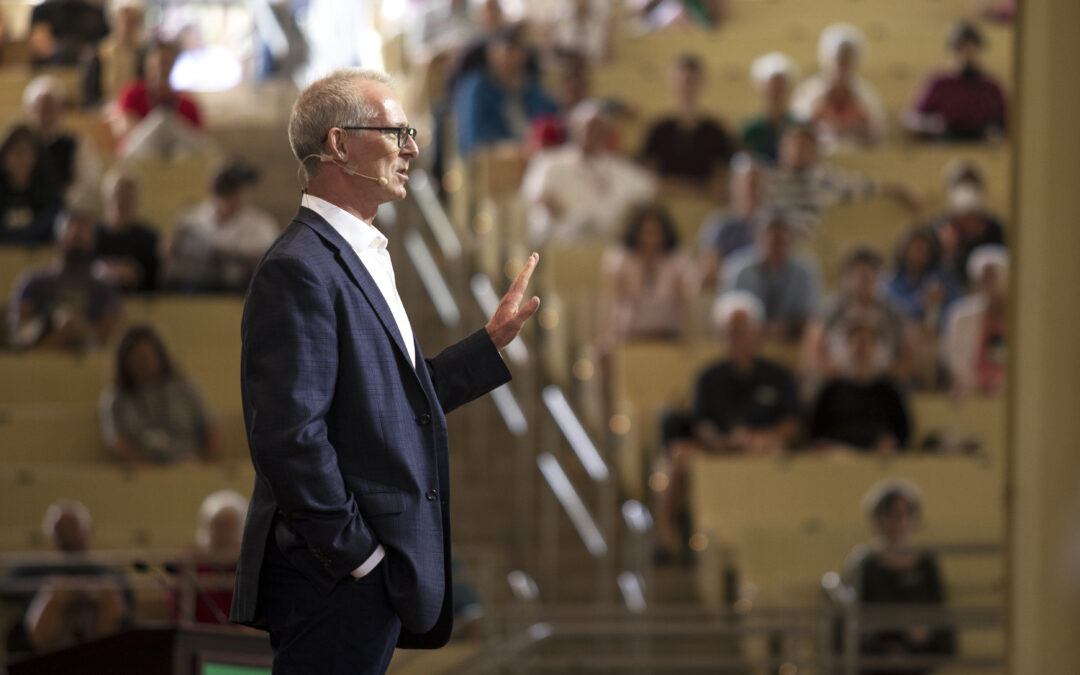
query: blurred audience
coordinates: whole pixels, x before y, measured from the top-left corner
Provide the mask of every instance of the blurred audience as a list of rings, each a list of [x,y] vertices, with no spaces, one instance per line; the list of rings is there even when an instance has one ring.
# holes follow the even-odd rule
[[[888,300],[882,284],[883,257],[872,249],[860,246],[849,251],[842,264],[842,276],[840,286],[836,294],[824,304],[820,316],[809,325],[804,338],[804,367],[810,376],[827,376],[850,371],[855,364],[850,329],[853,324],[867,324],[873,327],[876,352],[871,355],[873,366],[877,371],[906,375],[911,366],[911,347],[904,320]]]
[[[45,0],[33,8],[30,18],[29,48],[35,65],[52,65],[71,66],[76,65],[90,54],[98,42],[107,35],[109,31],[104,12],[99,5],[83,0]]]
[[[610,0],[564,0],[558,13],[546,28],[551,47],[558,51],[571,51],[581,53],[592,64],[603,64],[611,54],[611,28],[612,20]]]
[[[480,147],[508,144],[511,148],[521,149],[526,138],[530,123],[538,117],[555,113],[559,107],[544,88],[538,77],[530,73],[527,67],[527,51],[517,30],[507,29],[497,32],[486,45],[486,64],[482,67],[473,69],[463,76],[454,95],[457,120],[457,151],[467,157]]]
[[[907,410],[905,395],[881,364],[880,354],[884,348],[880,327],[877,323],[858,317],[842,327],[847,340],[846,349],[851,361],[823,384],[814,402],[809,427],[809,436],[815,444],[823,446],[841,446],[855,450],[888,454],[907,449],[912,425]]]
[[[798,66],[783,52],[770,52],[755,59],[751,67],[751,81],[762,97],[763,108],[761,112],[745,121],[740,134],[742,144],[748,151],[765,160],[775,163],[779,156],[780,139],[785,129],[796,121],[789,110],[792,92],[799,75]]]
[[[875,538],[873,545],[857,547],[849,557],[846,575],[855,592],[857,602],[871,611],[875,605],[883,605],[882,610],[899,605],[913,605],[925,607],[943,607],[946,603],[945,583],[936,558],[932,553],[914,548],[909,539],[921,521],[921,497],[917,487],[904,480],[886,480],[873,487],[864,500],[864,506],[871,520]],[[873,657],[950,655],[956,652],[954,629],[915,625],[868,632],[861,637],[859,650],[862,655]],[[929,669],[892,667],[887,669],[863,670],[874,675],[925,675]]]
[[[702,191],[718,196],[723,194],[723,176],[735,148],[729,134],[720,121],[703,109],[700,101],[704,78],[704,65],[699,56],[687,52],[677,58],[669,75],[670,85],[676,101],[676,110],[655,122],[649,130],[640,155],[641,160],[661,177],[664,188],[675,192]]]
[[[688,339],[690,332],[689,302],[687,285],[688,259],[679,246],[679,237],[670,214],[662,205],[648,205],[636,208],[629,216],[620,244],[606,253],[603,261],[606,321],[604,340],[608,348],[632,340],[659,340]]]
[[[96,199],[98,187],[96,182],[101,172],[101,161],[90,142],[80,138],[63,126],[62,117],[66,94],[63,85],[55,77],[45,75],[34,78],[23,91],[23,106],[28,121],[48,155],[51,168],[65,194],[68,203],[86,204]]]
[[[121,574],[93,561],[89,553],[93,537],[93,525],[89,511],[80,501],[60,500],[49,505],[42,520],[43,534],[52,542],[56,555],[38,564],[25,564],[12,568],[0,583],[5,590],[2,600],[15,620],[6,631],[6,654],[9,660],[34,653],[44,653],[108,635],[130,623],[133,612],[133,594]]]
[[[853,145],[859,146],[877,143],[884,138],[886,130],[886,112],[876,91],[858,73],[865,46],[865,38],[859,29],[848,23],[837,23],[824,28],[818,44],[819,73],[800,84],[795,90],[792,105],[792,114],[798,119],[812,124],[828,149]]]
[[[82,74],[82,104],[86,107],[94,107],[114,99],[122,87],[138,77],[145,47],[144,20],[145,11],[144,0],[118,0],[112,3],[111,32],[99,44],[94,55],[87,61]]]
[[[792,443],[798,432],[797,386],[789,369],[759,356],[764,310],[759,298],[742,291],[731,291],[719,297],[714,305],[713,319],[728,348],[726,359],[708,366],[699,376],[696,385],[692,412],[683,432],[666,439],[670,462],[668,487],[661,495],[656,524],[656,540],[659,557],[662,561],[677,552],[677,522],[686,502],[688,470],[691,460],[702,452],[764,456],[776,456]]]
[[[998,217],[985,206],[985,182],[982,172],[972,163],[960,161],[950,167],[946,176],[946,189],[947,209],[933,220],[931,226],[937,235],[941,249],[943,265],[959,287],[965,287],[968,282],[967,270],[969,257],[976,248],[989,244],[1002,245],[1006,243],[1004,226]]]
[[[64,203],[62,183],[53,171],[49,155],[30,126],[20,123],[10,129],[0,145],[0,244],[23,244],[46,243],[52,240],[55,220]]]
[[[715,288],[726,261],[732,260],[732,256],[751,247],[754,243],[756,225],[761,216],[764,189],[762,169],[745,153],[739,153],[733,157],[730,169],[730,202],[727,208],[710,215],[703,224],[699,238],[699,257],[698,264],[699,288],[711,290]]]
[[[558,56],[555,68],[558,84],[557,96],[559,109],[552,113],[538,116],[531,122],[526,145],[526,150],[530,155],[538,150],[559,145],[566,142],[568,136],[567,125],[569,112],[586,99],[591,88],[588,66],[580,55],[571,53]],[[608,147],[616,149],[614,137]],[[616,136],[613,129],[612,136]]]
[[[741,256],[737,267],[724,275],[726,290],[745,291],[755,296],[762,303],[764,320],[763,332],[766,339],[787,341],[797,339],[807,321],[814,313],[818,297],[820,283],[818,271],[808,258],[795,254],[795,233],[788,214],[779,210],[773,210],[764,215],[758,225],[754,249]]]
[[[95,242],[95,227],[93,219],[87,214],[69,210],[58,217],[56,223],[56,261],[47,268],[29,271],[20,280],[9,307],[9,324],[12,346],[18,349],[47,348],[80,351],[104,345],[108,340],[118,320],[120,312],[120,298],[114,288],[94,277],[91,265]]]
[[[641,24],[640,30],[656,30],[676,27],[678,28],[697,27],[707,30],[714,30],[725,22],[729,13],[729,0],[633,0],[627,8],[635,12]]]
[[[195,535],[195,546],[179,563],[184,582],[169,598],[170,610],[174,620],[193,620],[198,623],[211,624],[225,624],[231,608],[237,562],[240,552],[242,532],[249,501],[234,490],[224,489],[212,493],[205,497],[200,507]],[[202,592],[195,592],[195,583]]]
[[[244,160],[234,159],[225,163],[212,178],[209,197],[198,205],[182,213],[178,218],[174,234],[166,246],[166,283],[173,288],[186,291],[244,291],[260,259],[279,234],[278,225],[266,211],[249,203],[250,191],[259,179],[258,171]]]
[[[968,261],[968,274],[974,292],[954,303],[948,315],[942,342],[942,357],[951,379],[953,391],[958,395],[979,394],[999,394],[1005,390],[1007,367],[1007,304],[1009,256],[1008,251],[1000,245],[983,245],[973,251]]]
[[[911,132],[930,139],[961,141],[992,139],[1002,136],[1006,131],[1006,97],[1000,84],[982,70],[980,56],[985,44],[983,34],[976,24],[965,20],[955,25],[948,39],[948,45],[956,61],[956,70],[932,75],[924,85],[912,108],[902,116],[903,125]]]
[[[779,161],[776,167],[766,172],[766,203],[789,210],[796,226],[801,233],[807,235],[813,234],[820,223],[822,213],[827,207],[859,200],[866,200],[882,195],[895,200],[913,212],[922,207],[918,198],[902,185],[889,182],[880,182],[861,175],[845,171],[824,162],[820,161],[817,138],[812,127],[804,124],[787,126],[781,136]]]
[[[104,177],[102,189],[104,206],[104,218],[98,229],[94,254],[93,272],[96,277],[124,290],[133,291],[152,291],[157,289],[160,263],[159,256],[159,240],[157,231],[139,219],[139,182],[134,172],[115,167]]]
[[[100,419],[104,442],[120,459],[133,464],[168,464],[195,459],[213,460],[219,450],[216,428],[202,399],[195,386],[175,368],[158,334],[148,326],[135,326],[124,334],[117,349],[114,382],[101,396]]]
[[[468,0],[433,0],[414,8],[411,20],[404,32],[405,47],[411,61],[418,65],[428,64],[436,60],[453,58],[476,38],[480,29],[472,18]]]
[[[571,112],[569,122],[570,140],[565,145],[538,153],[530,161],[522,182],[522,194],[529,211],[529,237],[534,244],[541,245],[547,243],[569,244],[590,241],[610,242],[628,210],[636,204],[648,202],[656,195],[658,181],[652,174],[629,160],[607,149],[611,123],[601,104],[593,99],[581,103]]]
[[[168,157],[180,154],[201,154],[207,150],[208,140],[200,133],[202,126],[202,116],[197,103],[183,92],[175,91],[170,83],[170,76],[179,53],[178,45],[170,42],[158,41],[148,45],[143,58],[141,76],[123,87],[117,95],[111,121],[113,133],[120,145],[121,154],[128,156]]]

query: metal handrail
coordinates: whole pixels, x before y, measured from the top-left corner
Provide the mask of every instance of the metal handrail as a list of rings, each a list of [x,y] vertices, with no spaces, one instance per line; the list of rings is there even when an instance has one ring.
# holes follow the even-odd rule
[[[413,198],[430,230],[445,260],[452,262],[458,260],[462,254],[462,245],[433,187],[428,173],[422,169],[413,169],[410,174],[410,188],[409,193]]]
[[[590,554],[597,558],[607,554],[608,546],[596,524],[556,458],[549,453],[545,452],[537,457],[537,465],[549,486],[571,521]]]
[[[597,482],[607,481],[610,476],[609,469],[578,418],[572,409],[561,388],[557,385],[549,385],[542,390],[542,397],[544,402],[559,428],[575,453],[591,479]]]
[[[457,327],[461,320],[461,312],[426,243],[421,235],[415,231],[409,231],[405,236],[404,246],[423,285],[434,305],[444,325],[448,327]]]

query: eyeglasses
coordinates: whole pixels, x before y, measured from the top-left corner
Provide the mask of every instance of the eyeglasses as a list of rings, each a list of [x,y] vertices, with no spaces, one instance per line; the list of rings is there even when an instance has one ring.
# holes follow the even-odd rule
[[[412,127],[407,127],[403,126],[397,127],[354,126],[345,126],[340,128],[347,131],[364,130],[370,130],[388,133],[393,131],[397,136],[397,145],[399,149],[404,148],[407,144],[409,139],[415,139],[417,135],[417,129]]]

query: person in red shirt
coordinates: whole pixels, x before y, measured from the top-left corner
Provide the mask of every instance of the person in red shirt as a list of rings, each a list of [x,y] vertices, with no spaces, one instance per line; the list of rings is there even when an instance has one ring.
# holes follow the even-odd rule
[[[195,101],[184,93],[175,91],[170,86],[169,77],[179,52],[175,43],[161,41],[153,43],[149,46],[143,61],[142,76],[121,89],[117,98],[117,107],[121,116],[113,131],[118,138],[123,138],[140,122],[157,108],[170,109],[196,129],[202,128],[200,111]]]

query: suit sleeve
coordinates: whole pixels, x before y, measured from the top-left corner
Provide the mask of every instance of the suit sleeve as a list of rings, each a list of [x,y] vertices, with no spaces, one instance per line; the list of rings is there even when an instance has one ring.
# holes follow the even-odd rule
[[[378,543],[361,516],[353,495],[347,490],[337,462],[337,451],[329,441],[326,418],[334,397],[338,363],[337,326],[329,294],[309,268],[294,259],[268,258],[255,276],[249,291],[242,330],[242,383],[247,410],[249,443],[256,471],[268,482],[275,500],[291,530],[304,540],[314,555],[336,579],[344,577],[372,554]]]
[[[442,409],[446,413],[487,393],[511,380],[511,374],[485,329],[481,329],[457,343],[448,347],[435,357],[426,361],[430,377]]]

